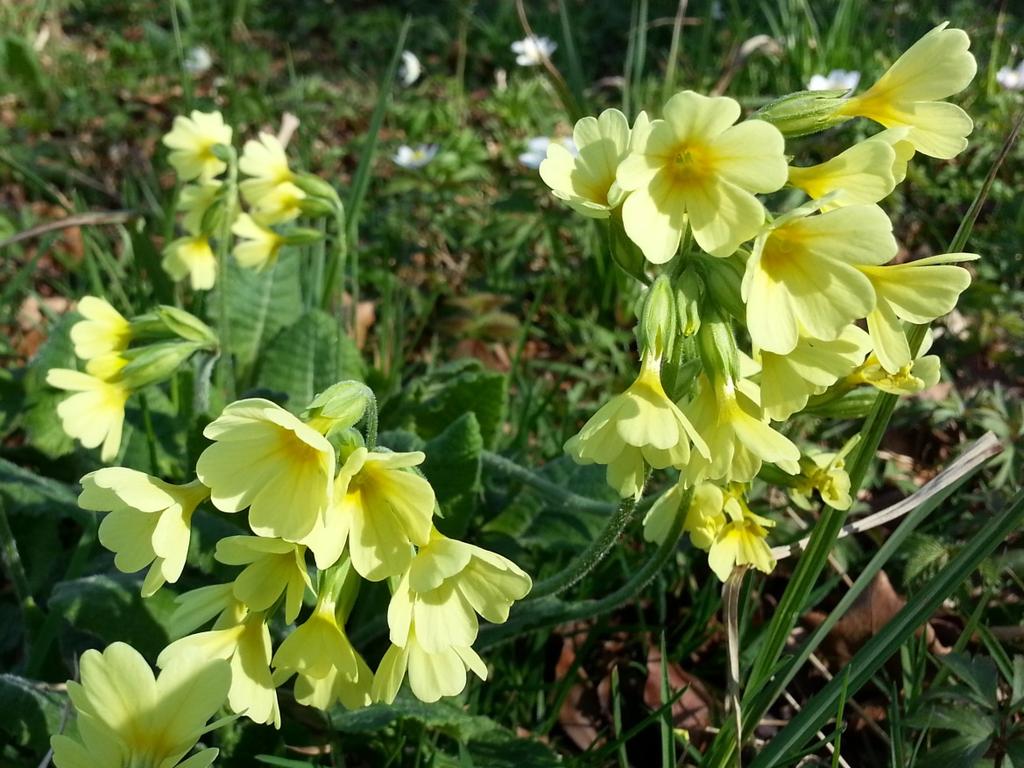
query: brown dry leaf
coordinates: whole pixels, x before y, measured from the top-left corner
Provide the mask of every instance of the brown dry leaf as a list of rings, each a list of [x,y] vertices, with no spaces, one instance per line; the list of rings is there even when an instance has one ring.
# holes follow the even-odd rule
[[[823,655],[841,666],[849,661],[861,645],[877,633],[907,602],[896,593],[886,573],[883,569],[875,577],[870,585],[860,596],[827,636],[822,645]],[[813,610],[803,618],[804,624],[813,627],[817,626],[825,620],[826,614]]]
[[[711,697],[701,681],[683,670],[678,664],[670,661],[667,666],[668,685],[670,698],[681,690],[685,690],[674,702],[671,707],[673,726],[691,733],[705,731],[711,724]],[[654,711],[663,705],[661,694],[663,670],[660,648],[652,644],[648,651],[647,664],[648,674],[643,694],[644,703]]]
[[[579,682],[573,685],[561,706],[559,713],[559,722],[568,737],[580,750],[586,750],[599,739],[599,729],[603,724],[599,706],[595,700],[594,691],[588,680],[585,670],[580,665],[575,672]],[[559,681],[565,678],[572,668],[575,661],[577,648],[583,643],[586,637],[585,631],[572,631],[582,629],[582,625],[570,625],[563,637],[561,653],[555,667],[555,680]]]

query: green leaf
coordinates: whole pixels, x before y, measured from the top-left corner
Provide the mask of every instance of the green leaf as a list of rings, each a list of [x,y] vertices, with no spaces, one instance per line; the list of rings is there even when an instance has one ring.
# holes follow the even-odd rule
[[[0,458],[0,495],[8,512],[14,515],[65,517],[79,520],[90,514],[78,508],[76,491],[71,487],[52,479],[40,476],[29,470]]]
[[[5,734],[4,743],[28,749],[41,754],[47,750],[50,734],[60,732],[64,699],[57,693],[47,690],[30,680],[10,674],[0,674],[0,711],[8,715],[0,719],[0,733]]]
[[[165,588],[144,601],[140,595],[141,579],[139,575],[116,574],[111,576],[98,575],[57,583],[48,602],[48,609],[58,611],[71,626],[96,637],[105,644],[117,641],[127,642],[149,658],[154,658],[168,643],[171,615],[174,610],[174,594]]]
[[[426,442],[424,449],[427,457],[421,468],[433,487],[439,502],[443,503],[467,492],[479,490],[483,441],[478,422],[474,413],[470,412],[462,415],[448,426],[443,432]]]
[[[14,35],[8,35],[4,41],[4,53],[3,70],[9,80],[20,85],[40,101],[44,101],[48,92],[46,81],[42,68],[32,47],[25,39]]]
[[[991,743],[991,736],[979,739],[973,735],[959,735],[946,740],[930,750],[915,763],[922,768],[948,768],[952,766],[967,768],[973,768],[983,758]]]
[[[989,709],[997,708],[998,682],[998,674],[994,663],[991,658],[979,655],[974,657],[954,652],[938,658],[947,667],[961,680],[968,685],[973,694],[974,700],[980,705]]]
[[[539,742],[521,738],[488,717],[470,714],[455,704],[443,701],[432,704],[423,703],[409,696],[401,695],[392,705],[376,704],[359,710],[347,711],[337,709],[330,714],[333,727],[342,733],[359,734],[377,731],[399,721],[412,720],[431,730],[439,731],[467,749],[475,766],[491,768],[545,768],[562,764],[555,755]],[[459,763],[435,762],[436,765],[456,765]],[[437,755],[443,762],[445,756]]]
[[[333,317],[320,310],[313,310],[279,333],[267,347],[260,366],[259,386],[287,394],[289,407],[295,410],[304,408],[316,394],[338,381],[345,379],[363,380],[363,372],[358,350]]]
[[[231,348],[238,361],[241,376],[246,377],[257,360],[261,347],[282,329],[295,323],[303,313],[300,279],[300,261],[296,258],[279,259],[262,272],[240,267],[233,259],[229,261],[228,272],[229,289],[227,299]]]
[[[471,412],[475,414],[485,447],[492,447],[505,416],[506,402],[506,378],[502,374],[485,370],[477,360],[468,360],[443,366],[426,379],[422,400],[414,413],[419,434],[427,440],[440,434],[455,420],[465,413]]]

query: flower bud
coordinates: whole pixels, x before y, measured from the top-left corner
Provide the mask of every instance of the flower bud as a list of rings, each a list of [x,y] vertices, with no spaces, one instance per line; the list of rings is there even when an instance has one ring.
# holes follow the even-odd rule
[[[226,144],[215,144],[211,150],[212,154],[218,159],[226,163],[233,163],[236,157],[236,152],[233,146]]]
[[[197,342],[209,348],[217,346],[219,342],[218,337],[210,327],[193,315],[179,308],[167,305],[160,305],[157,309],[155,314],[165,327],[170,332],[188,341]]]
[[[120,373],[119,382],[129,389],[138,389],[153,383],[165,380],[174,374],[183,363],[195,352],[203,348],[203,343],[174,341],[153,344],[129,351],[123,356],[129,361]]]
[[[227,185],[223,185],[218,191],[213,200],[204,212],[200,221],[200,231],[207,234],[220,232],[229,219],[232,223],[238,214],[235,196],[228,194]]]
[[[336,383],[315,397],[308,406],[304,415],[310,426],[325,434],[330,431],[340,431],[353,426],[362,418],[373,397],[372,391],[363,383],[351,380]]]
[[[307,196],[298,202],[298,206],[303,214],[312,217],[322,217],[333,216],[337,209],[333,203],[322,198]]]
[[[775,126],[787,138],[793,138],[819,132],[849,120],[848,116],[836,114],[846,100],[841,98],[846,91],[841,90],[801,91],[790,94],[774,101],[761,108],[753,117],[767,122]]]
[[[685,337],[693,336],[699,330],[701,322],[700,317],[701,304],[705,291],[705,283],[698,271],[688,266],[676,281],[675,293],[676,297],[676,310],[678,315],[679,331]]]
[[[658,277],[647,293],[641,310],[638,328],[639,342],[645,354],[649,352],[659,360],[668,353],[675,339],[677,316],[675,299],[670,278],[663,274]]]
[[[741,294],[741,287],[745,266],[739,258],[708,258],[701,260],[705,268],[703,272],[707,295],[711,306],[740,320],[745,320],[746,311]]]
[[[646,261],[642,252],[625,233],[621,217],[621,208],[613,212],[608,219],[608,232],[609,248],[613,259],[618,266],[629,275],[642,282],[646,283],[645,267]]]
[[[739,355],[731,323],[722,319],[716,312],[705,313],[697,337],[698,347],[706,375],[714,381],[735,381],[739,378]]]
[[[296,246],[309,245],[324,240],[325,234],[321,231],[313,228],[297,227],[291,227],[281,233],[285,245]]]
[[[302,173],[296,175],[292,180],[293,183],[310,197],[318,198],[329,201],[336,206],[341,206],[341,202],[336,190],[329,184],[320,178],[312,174]]]

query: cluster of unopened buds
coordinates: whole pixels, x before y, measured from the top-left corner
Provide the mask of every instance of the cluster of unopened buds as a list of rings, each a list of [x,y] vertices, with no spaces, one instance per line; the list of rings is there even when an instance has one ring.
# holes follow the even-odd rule
[[[469,671],[486,680],[487,666],[473,648],[481,617],[496,624],[506,621],[511,605],[531,590],[531,578],[506,557],[443,535],[433,524],[437,504],[431,484],[416,470],[426,456],[421,452],[395,452],[376,446],[376,403],[370,390],[353,380],[330,387],[311,402],[301,418],[265,399],[253,398],[232,402],[203,432],[212,443],[198,458],[195,481],[177,486],[132,469],[109,466],[82,477],[81,507],[106,513],[99,527],[100,542],[115,554],[115,567],[130,574],[148,568],[141,594],[147,598],[182,575],[190,545],[193,515],[201,503],[229,516],[247,511],[248,532],[219,539],[214,559],[238,572],[232,580],[182,593],[171,623],[179,636],[156,659],[163,672],[155,682],[146,661],[122,643],[82,657],[82,684],[72,684],[81,739],[54,738],[57,768],[106,764],[102,756],[127,748],[135,758],[146,749],[162,750],[149,765],[173,765],[198,739],[208,718],[226,701],[231,712],[259,723],[281,724],[277,689],[293,677],[296,701],[325,710],[338,703],[351,709],[394,700],[406,677],[413,695],[428,703],[463,691]],[[348,638],[345,626],[363,583],[384,581],[392,589],[387,615],[391,643],[374,672]],[[153,719],[152,691],[187,678],[187,671],[210,676],[191,681],[193,695],[177,694],[182,713],[165,723]],[[274,647],[271,625],[285,637]],[[304,609],[305,596],[315,595],[313,607]]]
[[[679,515],[694,545],[708,551],[711,568],[724,582],[737,564],[770,573],[775,564],[766,540],[773,521],[752,511],[746,501],[753,479],[770,463],[799,506],[816,490],[827,505],[846,509],[851,503],[843,451],[805,454],[777,425],[812,407],[818,413],[863,383],[896,395],[914,393],[935,384],[939,376],[939,358],[925,354],[930,340],[912,350],[904,324],[925,324],[949,312],[970,281],[969,271],[955,264],[978,257],[956,252],[895,264],[898,247],[888,215],[877,205],[903,181],[915,153],[949,160],[965,148],[973,122],[961,108],[942,100],[967,87],[977,70],[966,33],[941,25],[918,40],[868,91],[850,96],[845,89],[805,91],[782,98],[743,122],[737,101],[684,91],[667,100],[657,121],[641,112],[632,125],[617,109],[578,121],[572,134],[578,155],[552,142],[539,173],[555,196],[586,217],[607,220],[612,254],[620,266],[647,286],[638,308],[639,375],[626,391],[605,404],[564,447],[577,462],[607,465],[607,482],[625,499],[639,499],[651,470],[678,469],[678,485],[659,499],[644,521],[648,539],[661,540]],[[859,116],[881,124],[885,129],[816,166],[790,165],[786,139],[816,133]],[[758,195],[781,193],[768,201],[783,208],[770,213]]]

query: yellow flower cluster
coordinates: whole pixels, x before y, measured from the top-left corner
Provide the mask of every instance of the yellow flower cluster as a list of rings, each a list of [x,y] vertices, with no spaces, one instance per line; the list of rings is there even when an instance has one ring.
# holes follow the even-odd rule
[[[127,401],[132,392],[166,378],[195,352],[216,347],[217,339],[210,328],[188,313],[173,307],[160,306],[156,312],[128,320],[107,301],[96,296],[85,296],[78,302],[77,309],[82,318],[72,326],[70,333],[76,357],[85,363],[85,371],[57,368],[48,370],[46,380],[51,387],[75,393],[56,406],[64,431],[87,448],[101,447],[101,461],[110,462],[116,458],[122,439]]]
[[[156,662],[167,676],[191,659],[221,660],[229,674],[223,697],[231,711],[260,723],[281,724],[277,689],[294,676],[296,700],[325,710],[338,702],[351,709],[394,699],[407,674],[413,694],[425,702],[457,694],[465,688],[468,669],[484,680],[487,666],[473,650],[481,617],[496,624],[507,620],[511,603],[524,597],[532,586],[529,576],[504,556],[443,536],[433,525],[436,503],[432,486],[416,469],[426,458],[422,452],[397,453],[375,447],[376,404],[371,392],[358,382],[342,382],[316,397],[302,419],[268,400],[250,398],[231,403],[203,432],[211,442],[199,457],[194,481],[177,486],[126,468],[104,468],[82,478],[81,507],[107,513],[99,526],[100,543],[115,553],[115,567],[127,573],[149,568],[141,590],[145,597],[180,578],[189,551],[193,513],[205,501],[222,514],[246,514],[250,533],[225,537],[216,543],[215,560],[236,572],[231,581],[184,593],[173,621],[180,637],[163,650]],[[346,624],[362,582],[387,582],[393,593],[388,611],[391,645],[374,672],[348,639]],[[275,650],[270,627],[278,615],[291,630]],[[315,595],[315,606],[302,618],[305,597]],[[365,438],[355,427],[365,416],[368,426]]]
[[[735,563],[770,571],[772,564],[764,539],[771,524],[745,506],[746,489],[767,463],[783,471],[793,496],[806,502],[815,490],[829,505],[849,507],[849,481],[834,453],[801,457],[801,450],[777,426],[814,403],[835,399],[861,383],[901,395],[918,391],[938,380],[938,359],[912,353],[905,324],[926,324],[951,311],[971,276],[959,263],[978,256],[954,252],[897,264],[898,247],[888,216],[878,204],[902,182],[915,152],[948,160],[964,149],[972,121],[960,108],[942,100],[966,88],[977,68],[965,33],[942,24],[917,41],[867,92],[849,97],[812,95],[787,96],[745,121],[735,100],[682,91],[666,101],[657,120],[640,113],[631,130],[626,116],[614,109],[579,121],[573,131],[578,157],[553,144],[539,170],[554,196],[587,217],[607,220],[613,257],[621,265],[635,263],[623,249],[634,248],[645,263],[627,271],[647,283],[638,322],[641,370],[632,386],[600,408],[564,448],[577,462],[606,464],[609,484],[624,498],[639,498],[650,470],[677,468],[681,485],[651,512],[656,521],[692,491],[685,527],[696,545],[708,550],[712,569],[724,580]],[[790,165],[785,140],[853,119],[866,116],[886,129],[815,166]],[[770,211],[771,203],[793,198],[758,198],[789,187],[810,199],[790,210]]]
[[[218,260],[213,243],[217,238],[226,239],[229,232],[236,237],[232,252],[238,264],[247,269],[261,270],[273,264],[286,244],[299,244],[319,238],[319,233],[308,229],[293,229],[285,234],[273,228],[292,221],[302,214],[320,215],[330,211],[336,202],[335,193],[322,183],[291,171],[283,143],[271,133],[260,133],[258,139],[246,141],[239,158],[232,144],[233,129],[224,123],[221,113],[193,111],[190,117],[178,116],[163,142],[170,150],[168,160],[185,186],[181,189],[178,206],[185,235],[169,243],[164,250],[163,268],[177,282],[188,276],[192,290],[210,290],[217,280]],[[239,211],[238,194],[249,206],[249,212]],[[301,187],[309,186],[323,198],[317,199]],[[245,177],[240,183],[237,179],[239,172]]]

